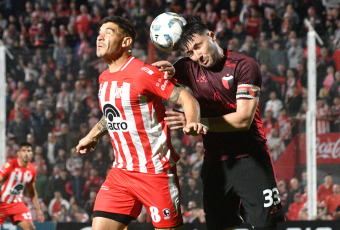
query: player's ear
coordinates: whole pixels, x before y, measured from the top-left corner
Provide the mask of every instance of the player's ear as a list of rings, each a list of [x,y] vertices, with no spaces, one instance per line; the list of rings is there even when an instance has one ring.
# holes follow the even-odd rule
[[[123,48],[130,47],[132,44],[132,38],[127,36],[126,38],[125,36],[122,42],[122,46]]]
[[[216,41],[216,37],[214,33],[211,31],[209,31],[207,35],[209,36],[207,37],[209,37],[214,41]]]

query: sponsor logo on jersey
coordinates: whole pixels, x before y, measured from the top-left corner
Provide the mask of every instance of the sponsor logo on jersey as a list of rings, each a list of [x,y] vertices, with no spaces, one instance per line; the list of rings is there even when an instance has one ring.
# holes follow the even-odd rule
[[[25,187],[21,184],[19,184],[17,185],[11,189],[10,188],[10,192],[8,192],[12,195],[20,195],[21,192],[24,188]]]
[[[206,76],[202,75],[204,76],[200,76],[196,81],[196,82],[201,83],[207,83],[207,79]]]
[[[234,77],[231,75],[227,74],[227,76],[223,76],[222,78],[222,82],[223,86],[227,89],[230,89],[233,85],[234,81]]]
[[[112,131],[126,131],[128,130],[128,126],[127,122],[123,120],[119,111],[116,107],[110,104],[106,104],[103,108],[103,112],[106,119],[107,128]]]
[[[167,209],[163,209],[162,211],[164,215],[164,219],[170,219],[170,210],[166,208]]]
[[[159,79],[157,83],[156,84],[157,87],[162,87],[160,88],[164,91],[167,84],[168,84],[168,80],[165,80],[163,84],[161,86],[162,80],[163,79]]]
[[[141,70],[149,74],[150,75],[152,75],[154,72],[150,69],[147,67],[142,67]]]

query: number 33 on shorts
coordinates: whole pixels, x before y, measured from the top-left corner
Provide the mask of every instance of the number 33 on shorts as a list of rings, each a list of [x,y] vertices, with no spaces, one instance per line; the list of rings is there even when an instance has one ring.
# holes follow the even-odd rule
[[[273,205],[276,205],[280,203],[279,192],[277,188],[272,188],[274,189],[267,189],[263,191],[263,193],[265,200],[264,206],[265,208],[269,207]]]

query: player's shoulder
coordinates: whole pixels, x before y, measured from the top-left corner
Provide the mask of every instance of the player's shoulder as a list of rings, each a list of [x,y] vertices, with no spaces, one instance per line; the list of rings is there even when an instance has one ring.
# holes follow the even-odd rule
[[[18,160],[18,158],[15,158],[5,163],[4,167],[7,168],[11,167],[15,167],[19,165]]]
[[[32,163],[29,163],[27,168],[34,174],[36,174],[36,169]]]
[[[174,66],[175,65],[193,65],[196,63],[193,61],[188,57],[183,57],[179,59],[175,62]]]
[[[228,58],[230,60],[232,60],[236,62],[242,63],[246,65],[257,65],[257,61],[252,57],[242,52],[234,51],[231,50],[229,55]]]
[[[143,78],[144,77],[159,77],[165,75],[158,69],[159,68],[148,64],[143,61],[136,58],[135,59],[133,64],[134,74],[135,74]]]

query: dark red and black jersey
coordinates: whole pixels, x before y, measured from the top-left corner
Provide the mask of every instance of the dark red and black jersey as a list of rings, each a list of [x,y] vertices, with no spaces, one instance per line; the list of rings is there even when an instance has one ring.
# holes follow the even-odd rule
[[[200,104],[202,117],[216,117],[236,111],[237,103],[237,99],[246,99],[259,98],[261,83],[261,75],[258,63],[252,58],[242,53],[234,51],[224,50],[225,55],[224,60],[217,66],[208,69],[203,67],[189,58],[184,58],[175,63],[176,73],[174,77],[181,83],[186,85],[192,89],[194,96]],[[205,160],[227,159],[231,157],[239,157],[258,152],[270,153],[269,152],[264,133],[258,105],[252,125],[248,131],[230,132],[220,133],[208,132],[208,134],[203,136],[205,149]]]

